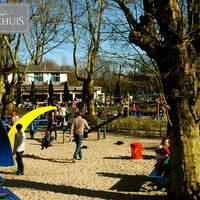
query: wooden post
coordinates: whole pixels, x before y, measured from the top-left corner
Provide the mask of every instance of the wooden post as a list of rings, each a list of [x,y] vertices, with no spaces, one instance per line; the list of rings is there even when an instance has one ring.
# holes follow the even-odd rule
[[[106,138],[106,123],[104,126],[104,133],[103,136],[105,140]]]
[[[106,126],[105,123],[102,127],[98,128],[97,134],[97,138],[98,140],[102,139],[106,139]],[[103,130],[101,130],[102,128],[103,126]],[[102,136],[104,137],[101,137]]]
[[[66,134],[64,128],[63,131],[63,145],[66,141]]]
[[[97,135],[97,140],[101,139],[100,138],[100,128],[98,128]]]

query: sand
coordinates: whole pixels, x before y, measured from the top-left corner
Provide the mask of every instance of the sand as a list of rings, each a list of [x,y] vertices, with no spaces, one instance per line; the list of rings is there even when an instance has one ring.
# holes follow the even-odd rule
[[[0,175],[6,179],[4,186],[7,187],[23,200],[67,200],[89,200],[93,199],[100,200],[104,199],[115,200],[127,200],[131,199],[140,200],[162,200],[166,199],[166,192],[160,191],[156,191],[152,186],[148,176],[152,170],[155,163],[155,149],[159,144],[161,139],[145,138],[139,138],[139,137],[107,133],[105,139],[97,140],[97,132],[90,133],[88,138],[84,140],[83,145],[89,148],[82,149],[84,158],[76,163],[71,162],[75,148],[75,142],[63,143],[63,136],[61,132],[58,135],[58,141],[53,143],[53,146],[41,151],[40,141],[42,137],[42,133],[37,133],[34,140],[29,139],[30,136],[27,132],[27,143],[23,158],[25,166],[25,174],[20,176],[13,175],[17,168],[16,166],[10,167],[0,167]],[[131,159],[131,142],[137,142],[141,143],[143,147],[142,151],[143,159]],[[122,141],[125,143],[121,145],[114,144],[118,141]]]

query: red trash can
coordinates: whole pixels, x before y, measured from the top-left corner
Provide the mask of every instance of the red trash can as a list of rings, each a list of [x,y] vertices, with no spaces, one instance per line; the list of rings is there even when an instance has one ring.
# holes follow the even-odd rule
[[[142,159],[142,144],[137,142],[132,142],[131,145],[131,158],[134,159]]]

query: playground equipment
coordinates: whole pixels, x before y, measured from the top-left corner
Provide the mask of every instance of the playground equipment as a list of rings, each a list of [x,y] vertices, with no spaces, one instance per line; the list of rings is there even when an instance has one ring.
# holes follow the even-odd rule
[[[98,124],[97,126],[93,127],[89,130],[88,130],[86,134],[87,136],[85,138],[89,135],[88,134],[92,132],[97,130],[97,138],[98,140],[103,139],[107,138],[106,137],[106,124],[122,116],[121,112],[120,114],[119,112],[118,115],[114,116],[115,117],[110,118],[107,120],[103,122]],[[68,126],[64,129],[63,130],[63,143],[67,142],[66,141],[66,134],[69,134],[70,132],[70,128],[71,124],[70,122],[69,126]],[[103,133],[103,137],[101,137],[101,133]]]
[[[47,106],[45,107],[41,107],[31,111],[26,114],[22,117],[13,125],[8,134],[10,141],[12,149],[13,149],[14,145],[14,138],[16,131],[17,133],[16,125],[18,124],[22,124],[23,128],[22,126],[22,131],[25,131],[32,121],[39,116],[44,113],[52,110],[56,110],[58,108],[54,106]]]
[[[3,200],[21,200],[20,198],[9,189],[5,187],[2,186],[5,180],[4,178],[0,176],[0,199]]]
[[[102,126],[103,127],[98,128],[97,137],[98,140],[102,140],[106,138],[106,124]]]
[[[163,106],[161,101],[159,97],[159,94],[132,94],[131,96],[133,103],[134,101],[133,99],[137,100],[137,104],[139,105],[145,102],[149,104],[150,102],[155,104],[155,103],[158,105],[154,105],[157,107],[155,112],[152,112],[151,115],[153,119],[158,120],[162,120],[167,119],[166,110],[164,106]],[[142,116],[140,109],[138,110],[133,106],[131,111],[132,116]]]
[[[17,131],[16,129],[16,125],[20,123],[23,126],[22,131],[25,131],[31,122],[40,115],[51,110],[55,110],[58,108],[54,106],[46,106],[48,107],[43,107],[33,110],[26,114],[22,117],[13,125],[8,134],[1,120],[0,123],[0,146],[0,166],[14,166],[15,164],[15,162],[13,156],[13,151],[15,135]]]
[[[0,131],[1,129],[0,134],[0,166],[14,166],[15,164],[14,157],[13,159],[13,154],[9,138],[6,130],[4,125],[0,119]]]
[[[93,131],[98,130],[98,139],[100,139],[100,130],[101,131],[103,131],[103,138],[101,138],[101,139],[105,139],[106,135],[106,124],[113,121],[122,116],[121,113],[117,113],[119,114],[111,118],[109,118],[109,119],[105,121],[90,129],[88,132],[89,133]]]
[[[146,94],[140,93],[142,94],[131,94],[130,97],[131,100],[133,105],[131,108],[131,116],[137,117],[141,117],[146,113],[143,113],[142,108],[145,104],[145,107],[149,108],[150,104],[155,103],[157,98],[158,100],[159,98],[159,94],[152,94],[150,93]]]
[[[154,167],[152,171],[149,175],[150,180],[152,181],[154,185],[156,185],[162,188],[164,185],[165,187],[169,184],[170,174],[170,156],[168,156],[164,162],[162,166],[156,167]]]
[[[168,118],[166,116],[166,111],[164,107],[165,106],[159,105],[158,106],[158,107],[155,113],[154,114],[153,119],[158,120],[160,119],[161,120]]]

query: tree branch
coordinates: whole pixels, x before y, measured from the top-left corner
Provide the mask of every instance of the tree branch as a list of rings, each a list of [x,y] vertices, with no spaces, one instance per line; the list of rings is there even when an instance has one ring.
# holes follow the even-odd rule
[[[124,4],[124,1],[120,0],[113,0],[116,1],[124,13],[131,28],[131,31],[129,37],[130,42],[135,44],[141,48],[142,50],[146,51],[149,56],[153,58],[155,57],[155,51],[158,47],[162,46],[161,45],[160,39],[157,32],[157,28],[155,25],[154,19],[155,19],[153,15],[155,11],[150,0],[144,0],[144,15],[140,15],[140,22],[136,21],[133,14],[129,8]]]
[[[3,38],[8,48],[12,59],[13,65],[16,70],[17,66],[17,60],[15,59],[15,55],[12,50],[12,48],[10,44],[6,35],[4,35]]]

